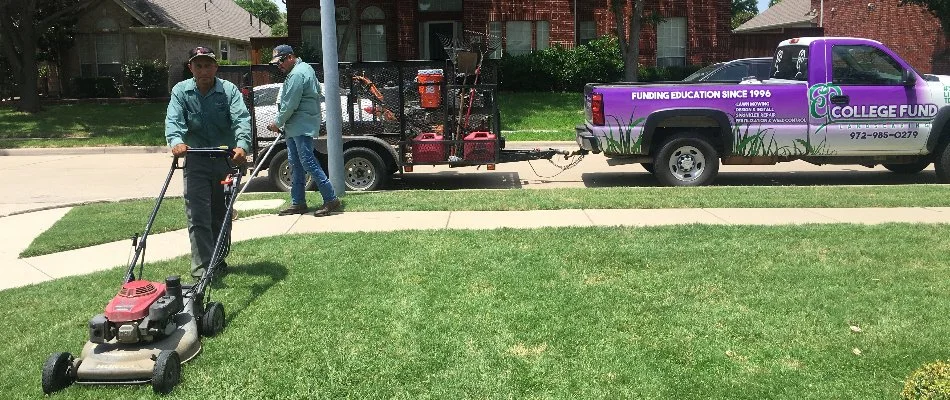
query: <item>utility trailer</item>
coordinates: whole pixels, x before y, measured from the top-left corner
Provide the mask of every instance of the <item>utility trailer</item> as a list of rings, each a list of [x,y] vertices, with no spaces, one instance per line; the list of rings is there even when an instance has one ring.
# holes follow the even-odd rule
[[[493,170],[496,164],[529,160],[550,159],[558,154],[569,156],[567,152],[553,149],[543,150],[505,150],[505,140],[500,131],[500,117],[497,105],[497,68],[487,61],[482,65],[483,53],[459,51],[454,54],[454,60],[339,63],[339,84],[341,96],[344,178],[347,191],[364,191],[382,189],[393,174],[413,172],[419,165],[446,165],[457,167],[485,165],[487,170]],[[252,65],[250,73],[251,87],[246,88],[247,102],[252,115],[253,146],[252,161],[267,166],[270,179],[279,189],[290,190],[290,171],[285,144],[279,142],[268,158],[264,159],[264,150],[279,137],[265,128],[276,118],[280,87],[283,77],[273,65]],[[313,139],[316,157],[326,170],[327,163],[326,110],[324,101],[322,133]],[[321,82],[325,82],[322,64],[312,64]]]

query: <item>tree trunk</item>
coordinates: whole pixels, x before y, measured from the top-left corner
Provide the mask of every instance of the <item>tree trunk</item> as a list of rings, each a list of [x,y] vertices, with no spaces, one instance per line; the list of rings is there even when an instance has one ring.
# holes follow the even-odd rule
[[[642,25],[642,16],[644,5],[644,0],[630,0],[612,0],[611,6],[616,23],[616,28],[619,45],[624,66],[624,80],[628,82],[638,82],[638,72],[639,44]]]
[[[18,89],[20,99],[17,109],[24,112],[35,113],[40,111],[39,96],[37,90],[38,69],[36,63],[36,57],[38,36],[36,32],[36,27],[33,22],[36,10],[36,1],[25,1],[20,12],[17,26],[14,25],[12,20],[6,20],[2,22],[3,26],[4,40],[10,40],[4,46],[5,54],[14,66],[15,80],[19,82]]]

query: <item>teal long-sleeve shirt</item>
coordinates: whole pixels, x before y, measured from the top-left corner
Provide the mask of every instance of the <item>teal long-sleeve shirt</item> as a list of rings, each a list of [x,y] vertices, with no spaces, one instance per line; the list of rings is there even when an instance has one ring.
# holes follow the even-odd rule
[[[274,124],[283,129],[287,137],[291,137],[304,135],[313,137],[317,135],[319,131],[322,117],[320,104],[323,100],[323,95],[316,74],[312,67],[301,59],[297,59],[296,63],[287,76],[282,87],[279,101],[278,114]]]
[[[229,148],[240,147],[249,153],[251,136],[250,115],[238,88],[230,82],[217,78],[214,87],[205,95],[200,94],[194,79],[188,79],[180,82],[173,87],[166,114],[165,127],[166,141],[170,147],[183,143],[191,147],[211,147],[228,146]]]

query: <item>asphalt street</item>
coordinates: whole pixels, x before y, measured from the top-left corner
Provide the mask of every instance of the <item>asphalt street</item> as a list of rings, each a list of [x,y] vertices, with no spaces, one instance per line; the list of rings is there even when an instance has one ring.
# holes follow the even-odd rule
[[[114,150],[106,153],[92,153],[80,151],[61,151],[65,154],[32,153],[8,151],[0,155],[0,216],[87,202],[139,198],[153,198],[157,196],[171,165],[172,158],[165,149]],[[657,186],[657,181],[638,164],[609,166],[602,155],[589,155],[573,168],[564,171],[547,160],[499,164],[494,171],[473,167],[452,168],[445,166],[417,166],[414,172],[395,176],[387,188],[396,190],[417,189],[451,190],[472,189],[539,189],[563,187],[590,187]],[[936,183],[933,166],[918,174],[904,175],[892,173],[881,167],[869,168],[857,165],[838,166],[834,165],[817,166],[802,162],[791,162],[768,166],[747,166],[723,165],[715,184],[744,186],[771,185],[883,185]],[[263,173],[248,183],[248,192],[263,192],[276,191]],[[167,195],[180,196],[182,192],[181,176],[179,171],[172,180]],[[539,143],[537,147],[576,150],[576,145],[571,142]],[[570,160],[554,159],[558,165],[566,165]],[[509,147],[534,145],[514,142]]]

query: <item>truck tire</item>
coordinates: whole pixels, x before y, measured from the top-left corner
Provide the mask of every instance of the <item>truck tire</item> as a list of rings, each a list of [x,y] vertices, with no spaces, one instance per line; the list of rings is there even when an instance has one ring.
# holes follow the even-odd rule
[[[672,136],[663,142],[654,160],[654,174],[661,184],[667,186],[704,186],[712,183],[718,173],[719,165],[719,154],[706,138],[694,133],[680,133]]]
[[[950,183],[950,141],[945,138],[938,147],[934,164],[938,183]]]
[[[893,172],[901,174],[912,174],[919,173],[930,165],[930,160],[923,160],[915,163],[903,164],[882,164],[883,167]]]
[[[290,192],[291,188],[291,173],[287,149],[282,149],[272,157],[268,169],[268,178],[273,185],[280,190],[286,192]],[[305,190],[314,190],[316,187],[316,183],[312,181],[312,177],[308,174],[305,186]]]
[[[343,151],[344,167],[344,180],[347,190],[354,191],[366,191],[377,190],[382,187],[389,175],[386,165],[381,156],[374,151],[365,147],[351,147]]]
[[[654,164],[652,163],[640,163],[640,164],[644,169],[645,170],[651,174],[654,174],[655,172]]]

